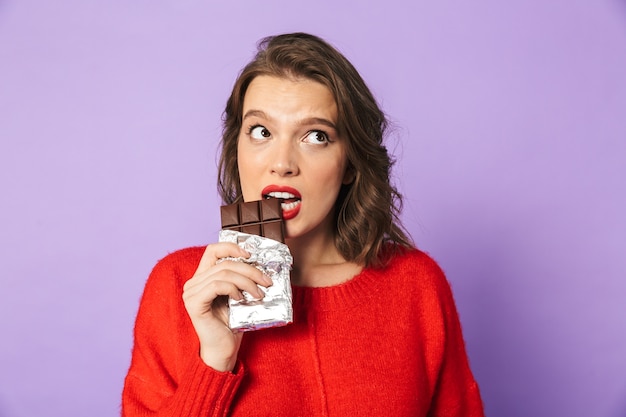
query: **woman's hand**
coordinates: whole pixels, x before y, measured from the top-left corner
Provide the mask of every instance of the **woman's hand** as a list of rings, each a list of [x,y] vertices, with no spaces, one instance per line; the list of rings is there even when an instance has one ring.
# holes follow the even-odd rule
[[[207,365],[219,371],[233,371],[243,333],[239,332],[232,332],[228,326],[228,297],[238,300],[244,299],[241,291],[245,291],[257,298],[263,298],[263,294],[256,284],[267,287],[272,284],[271,280],[255,267],[246,263],[226,260],[218,264],[216,260],[227,257],[240,257],[247,258],[251,255],[234,243],[221,242],[207,246],[197,269],[192,278],[187,281],[183,288],[183,299],[185,307],[200,341],[200,356]]]

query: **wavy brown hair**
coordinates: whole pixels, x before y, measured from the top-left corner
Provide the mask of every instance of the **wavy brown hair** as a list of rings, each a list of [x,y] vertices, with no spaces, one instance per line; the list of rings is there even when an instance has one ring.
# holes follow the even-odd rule
[[[303,33],[293,33],[264,38],[259,42],[257,52],[253,60],[244,67],[235,83],[223,115],[223,128],[219,166],[218,190],[225,204],[241,200],[242,196],[237,161],[237,143],[242,123],[243,101],[248,87],[253,79],[260,75],[310,79],[325,85],[333,93],[338,109],[338,132],[346,141],[348,166],[356,176],[351,184],[342,186],[335,206],[336,218],[335,245],[346,260],[369,266],[382,266],[388,257],[383,255],[388,249],[397,250],[413,247],[413,243],[400,222],[399,215],[402,205],[402,196],[391,183],[390,174],[393,161],[383,143],[388,126],[388,122],[369,89],[353,65],[337,50],[319,37]]]

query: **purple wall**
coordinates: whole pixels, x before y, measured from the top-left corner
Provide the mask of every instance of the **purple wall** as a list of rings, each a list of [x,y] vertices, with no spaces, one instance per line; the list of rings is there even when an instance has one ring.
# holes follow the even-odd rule
[[[306,7],[292,1],[251,2],[151,1],[58,0],[53,2],[0,0],[0,189],[2,193],[0,321],[0,417],[116,416],[123,380],[129,361],[134,317],[144,282],[153,264],[172,249],[216,241],[218,202],[215,190],[215,152],[220,129],[220,114],[237,72],[253,52],[255,41],[266,34],[302,30],[319,34],[338,46],[356,64],[396,125],[397,180],[406,197],[405,220],[419,246],[432,254],[447,272],[457,299],[471,360],[490,417],[618,417],[626,415],[626,164],[626,4],[625,0],[385,1],[374,7],[323,0]]]

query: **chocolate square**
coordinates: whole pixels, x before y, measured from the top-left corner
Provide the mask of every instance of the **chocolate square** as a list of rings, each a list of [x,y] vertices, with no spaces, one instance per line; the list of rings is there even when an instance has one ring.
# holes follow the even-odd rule
[[[234,203],[229,205],[221,206],[220,210],[221,214],[222,229],[228,229],[261,236],[273,239],[284,243],[284,221],[282,217],[281,200],[273,198],[247,202]]]
[[[220,210],[221,214],[221,220],[222,228],[226,228],[240,224],[239,217],[239,208],[237,204],[232,204],[230,205],[221,206]]]
[[[262,221],[275,220],[281,220],[282,218],[281,202],[279,199],[272,198],[268,199],[264,199],[261,208],[262,213]]]
[[[240,218],[240,223],[242,224],[257,223],[261,221],[259,214],[259,205],[257,201],[253,201],[251,202],[247,202],[239,204]]]

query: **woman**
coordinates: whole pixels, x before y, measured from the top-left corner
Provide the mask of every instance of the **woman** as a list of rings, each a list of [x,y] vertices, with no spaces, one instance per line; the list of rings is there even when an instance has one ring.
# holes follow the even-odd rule
[[[389,181],[391,161],[383,144],[386,120],[356,69],[336,50],[318,37],[299,33],[267,38],[260,43],[256,58],[245,67],[236,82],[225,109],[219,187],[224,203],[280,197],[286,226],[286,241],[294,260],[292,273],[294,321],[291,325],[245,333],[232,332],[227,325],[226,296],[240,300],[242,290],[263,298],[258,286],[269,286],[272,282],[253,266],[239,262],[217,262],[220,258],[250,256],[233,243],[219,243],[177,251],[159,262],[148,280],[137,317],[133,355],[123,394],[123,416],[298,416],[302,415],[483,416],[479,391],[468,364],[459,322],[449,285],[436,263],[414,247],[398,221],[401,197]]]

